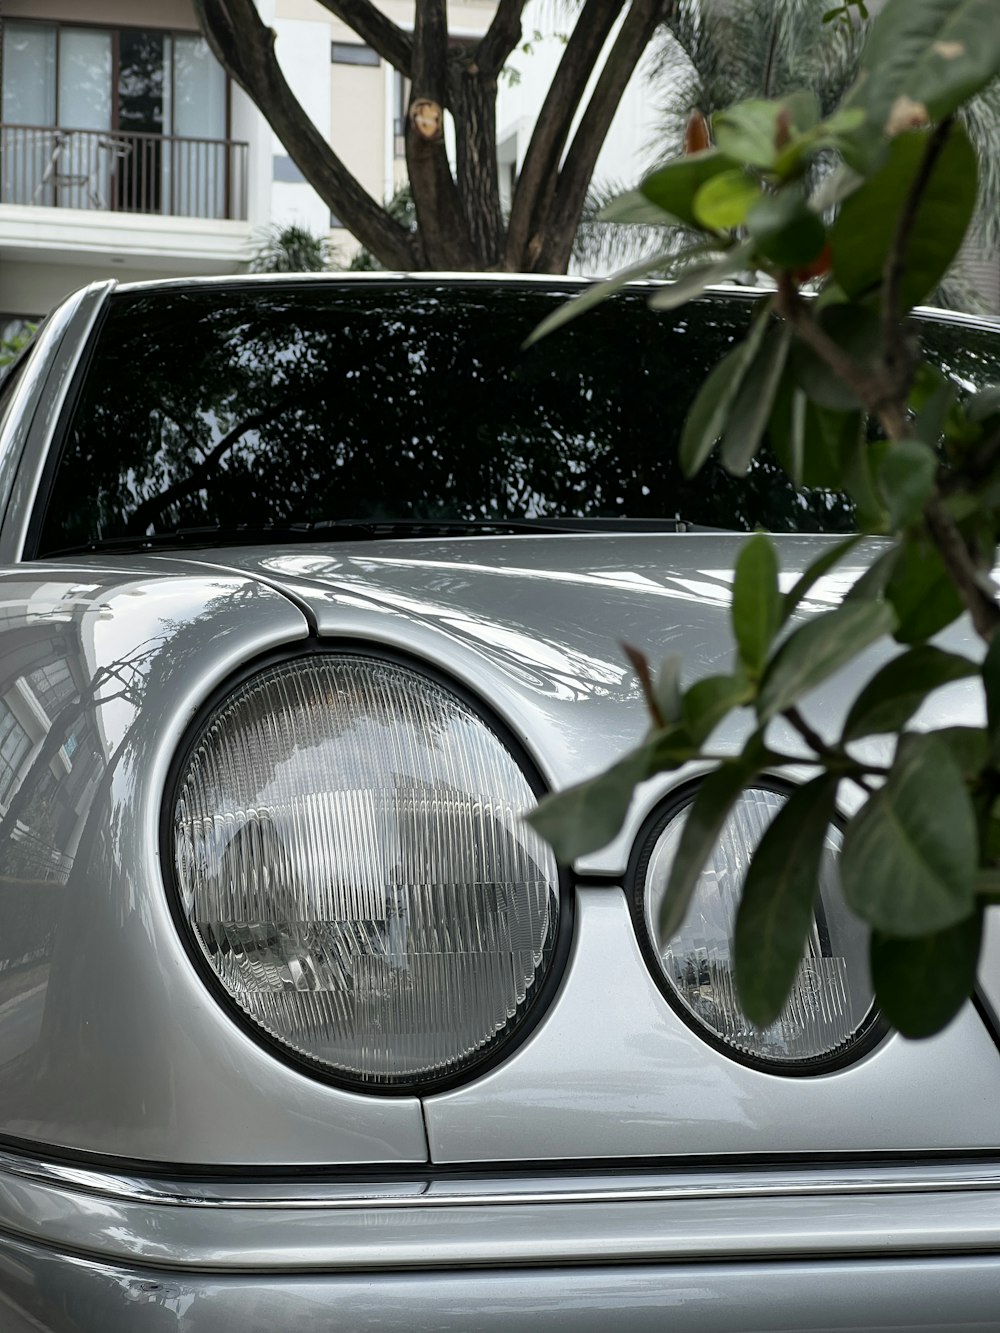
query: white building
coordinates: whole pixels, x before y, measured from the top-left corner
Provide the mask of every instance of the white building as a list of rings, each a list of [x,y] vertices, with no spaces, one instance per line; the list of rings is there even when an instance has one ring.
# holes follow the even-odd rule
[[[244,267],[256,233],[270,222],[300,224],[316,234],[328,233],[345,261],[357,244],[332,217],[251,102],[223,73],[199,33],[190,0],[3,0],[2,108],[0,112],[0,330],[18,318],[37,318],[72,288],[108,274],[131,280],[174,274],[232,272]],[[306,110],[365,188],[381,202],[406,178],[401,129],[406,91],[400,75],[315,0],[257,0],[262,17],[277,33],[276,51],[287,78]],[[516,50],[498,100],[498,138],[507,196],[563,45],[559,32],[567,12],[546,0],[531,0],[524,15],[525,49]],[[597,172],[610,180],[632,182],[641,174],[648,137],[642,84],[635,79],[617,116]],[[448,19],[453,37],[474,40],[487,30],[496,0],[451,0]],[[402,28],[412,27],[413,0],[382,0],[382,7]]]
[[[234,272],[244,267],[256,232],[271,221],[295,222],[340,241],[345,255],[354,244],[302,177],[256,108],[217,64],[198,30],[190,0],[4,0],[0,119],[0,330],[18,318],[38,318],[71,289],[109,274],[132,280],[175,274]],[[396,73],[314,0],[259,0],[262,16],[278,33],[276,49],[288,81],[345,162],[375,198],[385,199],[405,175],[398,127],[403,89]],[[472,37],[486,31],[496,0],[462,0],[449,6],[454,30]],[[386,0],[385,8],[402,26],[412,26],[412,3]]]

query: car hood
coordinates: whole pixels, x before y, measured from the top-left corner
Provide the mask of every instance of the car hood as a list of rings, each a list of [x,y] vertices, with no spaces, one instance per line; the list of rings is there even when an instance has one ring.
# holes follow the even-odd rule
[[[529,537],[400,540],[343,544],[228,549],[201,554],[203,563],[244,572],[282,591],[305,611],[320,638],[379,644],[420,659],[462,684],[495,711],[529,749],[548,783],[556,790],[598,772],[640,739],[647,723],[636,678],[627,661],[622,644],[634,645],[656,662],[669,653],[682,657],[684,683],[731,670],[733,655],[729,608],[734,565],[746,535],[722,533],[582,534]],[[860,683],[892,650],[884,644],[833,677],[808,703],[807,712],[821,731],[833,735]],[[678,774],[645,786],[619,839],[578,866],[589,873],[621,873],[635,829]],[[804,618],[836,604],[878,548],[868,542],[814,586],[797,614]],[[790,587],[805,567],[839,538],[797,534],[778,538],[782,588]],[[951,722],[978,721],[977,706],[969,691],[958,686],[936,695],[935,716],[944,711]],[[752,722],[748,713],[730,718],[713,739],[713,750],[730,750],[740,745]],[[960,626],[948,637],[955,645],[968,637]]]

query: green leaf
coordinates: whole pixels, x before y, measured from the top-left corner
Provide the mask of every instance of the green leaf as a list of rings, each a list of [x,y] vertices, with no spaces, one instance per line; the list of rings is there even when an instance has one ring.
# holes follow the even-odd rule
[[[845,594],[845,600],[874,600],[884,597],[886,587],[899,561],[902,547],[894,544],[885,549],[856,581]]]
[[[674,281],[663,286],[649,300],[649,307],[655,310],[670,310],[681,306],[700,294],[710,285],[720,281],[746,268],[750,260],[752,248],[749,243],[744,243],[726,252],[722,257],[708,264],[687,270]]]
[[[870,962],[877,1003],[884,1017],[906,1037],[922,1038],[934,1035],[947,1025],[974,991],[982,936],[981,912],[976,912],[945,930],[908,939],[895,938],[875,931],[871,939]]]
[[[739,165],[714,147],[702,152],[688,155],[670,162],[647,177],[640,186],[640,193],[675,221],[692,228],[701,228],[694,211],[694,200],[702,186],[714,177]]]
[[[932,637],[960,616],[965,609],[937,550],[928,540],[909,536],[901,545],[885,589],[885,597],[896,613],[897,621],[894,636],[898,642],[907,644],[922,642]]]
[[[661,940],[671,939],[682,924],[699,878],[724,826],[732,806],[742,791],[754,778],[763,766],[764,752],[758,736],[754,736],[741,756],[724,762],[703,781],[692,804],[688,809],[661,906],[658,926]]]
[[[798,486],[840,490],[844,485],[844,462],[861,434],[861,412],[840,412],[818,407],[797,387],[791,374],[786,373],[777,395],[769,424],[769,438],[776,457]]]
[[[786,189],[775,194],[764,196],[750,210],[746,216],[747,233],[755,243],[757,251],[775,264],[791,269],[805,267],[818,257],[826,242],[826,231],[821,219],[810,207],[799,189]]]
[[[908,102],[924,110],[929,121],[938,121],[951,114],[1000,73],[1000,28],[995,0],[889,0],[872,26],[862,57],[861,76],[847,99],[847,105],[863,107],[873,127],[891,135]]]
[[[864,687],[852,705],[843,728],[843,741],[853,741],[872,734],[896,732],[902,729],[930,693],[949,683],[978,674],[978,665],[968,659],[925,644],[906,651],[881,668]]]
[[[734,932],[734,956],[737,986],[742,1009],[759,1029],[768,1026],[780,1015],[802,961],[807,938],[814,921],[814,907],[823,852],[829,827],[834,816],[839,776],[826,773],[794,791],[769,825],[753,855],[743,889]]]
[[[663,659],[655,681],[653,693],[654,701],[664,720],[669,726],[681,721],[683,707],[680,679],[682,660],[679,654],[672,654]]]
[[[882,504],[880,493],[876,488],[875,477],[889,445],[885,440],[868,441],[864,431],[860,429],[854,438],[846,440],[842,455],[843,487],[854,503],[858,525],[870,534],[882,534],[888,531],[888,516]]]
[[[697,747],[683,728],[675,726],[652,732],[641,745],[596,777],[544,798],[526,818],[528,823],[551,845],[558,860],[567,864],[608,844],[619,832],[637,785],[656,773],[678,769],[697,755]]]
[[[684,424],[679,447],[679,461],[686,476],[692,476],[703,466],[723,432],[731,407],[748,366],[757,353],[767,329],[768,320],[760,313],[755,319],[744,342],[736,347],[711,371],[694,400]]]
[[[966,781],[972,781],[980,774],[987,761],[987,734],[983,728],[964,726],[955,726],[938,729],[933,733],[938,740],[947,747],[952,757]]]
[[[983,681],[987,714],[987,729],[989,741],[989,760],[995,764],[1000,763],[1000,635],[994,635],[989,645],[981,668]]]
[[[874,793],[847,826],[841,860],[841,873],[845,896],[857,915],[887,935],[909,938],[946,929],[967,917],[973,909],[977,863],[977,832],[974,810],[961,773],[948,748],[932,734],[908,733],[901,736],[894,764],[883,787]]]
[[[925,362],[916,371],[908,405],[915,414],[913,425],[913,437],[932,446],[937,443],[945,432],[947,420],[954,407],[957,396],[955,385],[935,367]]]
[[[968,419],[975,424],[983,424],[995,416],[1000,414],[1000,386],[989,386],[984,388],[971,399],[967,406]]]
[[[644,277],[669,262],[674,262],[680,257],[675,253],[664,251],[651,258],[645,259],[603,281],[589,286],[584,292],[561,305],[538,324],[522,344],[522,348],[527,348],[549,334],[600,304],[629,281]],[[698,247],[692,253],[703,254],[703,249]]]
[[[744,543],[736,561],[731,610],[734,635],[743,667],[751,678],[756,679],[760,675],[781,620],[781,598],[778,581],[779,566],[775,546],[765,534],[757,532]]]
[[[712,119],[713,136],[720,151],[731,159],[756,167],[769,168],[774,164],[778,151],[776,142],[778,119],[783,105],[777,101],[750,100],[735,105],[714,115]]]
[[[786,94],[782,99],[781,104],[788,114],[791,122],[791,129],[794,133],[805,134],[816,129],[819,124],[822,111],[820,100],[816,93],[808,89],[801,89]]]
[[[702,186],[695,197],[693,208],[696,217],[703,226],[712,230],[725,230],[742,226],[750,210],[762,197],[763,192],[759,184],[739,168],[717,174]]]
[[[923,160],[929,138],[925,133],[908,134],[893,139],[886,164],[845,201],[830,233],[834,277],[852,300],[865,299],[880,290],[885,266],[898,226],[898,221]],[[938,285],[956,257],[974,211],[977,193],[977,157],[962,126],[955,124],[936,163],[916,213],[905,256],[899,295],[906,310],[920,303]]]
[[[862,539],[862,534],[852,534],[846,538],[830,546],[806,568],[789,591],[783,597],[780,613],[780,624],[784,624],[818,581],[828,573],[847,555],[855,548]]]
[[[935,489],[938,463],[933,451],[919,440],[905,440],[891,445],[886,452],[879,469],[879,479],[892,527],[897,530],[909,526],[918,520],[926,503]]]
[[[735,708],[745,706],[752,701],[753,692],[746,675],[736,674],[704,677],[690,686],[683,698],[683,714],[685,730],[698,745],[703,744],[722,719]]]
[[[891,609],[880,601],[850,601],[832,610],[810,618],[788,637],[768,664],[761,683],[757,705],[758,715],[762,722],[796,704],[806,694],[893,628],[894,618]]]
[[[600,209],[597,215],[598,221],[646,225],[674,225],[674,219],[639,190],[628,190],[614,199]]]
[[[879,353],[881,333],[878,317],[869,309],[853,304],[835,304],[820,310],[816,317],[824,333],[863,368],[871,363]],[[857,397],[851,388],[807,345],[798,340],[793,349],[791,363],[798,383],[811,401],[824,408],[842,411],[856,410],[860,406]]]
[[[750,364],[736,393],[723,435],[721,454],[724,467],[735,476],[745,475],[761,444],[785,368],[791,340],[791,332],[787,325],[780,325],[768,331],[760,351]]]

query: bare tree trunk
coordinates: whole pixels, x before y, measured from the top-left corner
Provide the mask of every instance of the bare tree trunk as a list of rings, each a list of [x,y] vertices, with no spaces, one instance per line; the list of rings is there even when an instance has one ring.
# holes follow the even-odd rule
[[[449,53],[446,0],[416,0],[413,37],[370,0],[318,0],[390,64],[413,80],[405,139],[407,164],[418,222],[416,235],[394,220],[360,185],[303,111],[284,78],[274,52],[275,34],[261,22],[253,0],[192,0],[202,29],[217,58],[257,105],[313,189],[367,249],[387,268],[406,269],[565,271],[593,167],[619,99],[655,25],[664,0],[634,0],[567,154],[571,128],[603,49],[625,5],[625,0],[584,0],[534,129],[515,192],[506,236],[500,205],[496,144],[496,91],[498,74],[521,37],[521,17],[526,0],[499,0],[489,30],[475,48]],[[448,161],[444,137],[445,110],[452,112],[456,126],[457,183]]]
[[[559,174],[537,265],[540,271],[565,272],[571,256],[574,237],[598,156],[626,87],[664,12],[664,0],[634,0],[600,76]]]
[[[317,0],[321,4],[349,27],[392,66],[408,77],[411,76],[413,49],[412,39],[407,33],[391,20],[369,0]]]
[[[496,83],[473,65],[463,68],[458,75],[454,99],[457,146],[458,187],[463,215],[471,242],[482,269],[497,269],[501,264],[504,242],[504,229],[500,201],[496,151]]]
[[[515,191],[504,256],[504,267],[513,271],[534,269],[541,255],[548,212],[555,190],[560,160],[579,104],[604,45],[623,6],[624,0],[587,0],[574,28],[538,118]]]
[[[471,240],[484,269],[495,269],[501,266],[505,238],[496,155],[496,103],[498,75],[510,54],[521,38],[521,16],[526,0],[500,0],[489,29],[472,54],[452,55],[449,67],[449,103],[456,124],[458,186],[463,212]]]
[[[194,0],[195,12],[214,54],[260,109],[312,187],[358,239],[386,266],[403,269],[418,266],[412,237],[361,187],[302,109],[285,80],[274,53],[274,32],[262,24],[252,0]]]
[[[449,270],[475,270],[479,260],[467,228],[457,188],[447,157],[444,134],[444,111],[447,100],[448,35],[445,0],[416,0],[412,91],[406,130],[406,160],[419,228],[419,242],[423,250],[424,267]]]

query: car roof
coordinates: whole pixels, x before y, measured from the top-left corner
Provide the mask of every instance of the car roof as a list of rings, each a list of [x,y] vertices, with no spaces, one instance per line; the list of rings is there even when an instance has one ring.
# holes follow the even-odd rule
[[[156,291],[236,290],[248,287],[377,284],[396,281],[417,284],[451,284],[470,287],[525,286],[566,290],[568,294],[583,290],[604,279],[577,275],[469,272],[457,271],[406,271],[377,270],[364,272],[336,271],[270,274],[235,274],[159,279],[125,283],[114,281],[111,290],[123,294]],[[1000,333],[1000,317],[921,305],[914,310],[921,318]],[[773,288],[762,285],[727,283],[708,286],[704,293],[749,301],[773,294]],[[649,290],[670,284],[666,280],[644,279],[624,284],[629,289]]]

